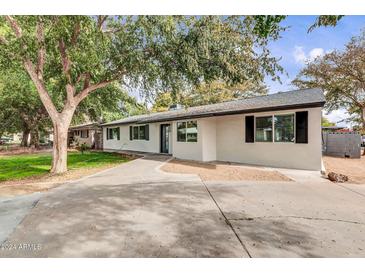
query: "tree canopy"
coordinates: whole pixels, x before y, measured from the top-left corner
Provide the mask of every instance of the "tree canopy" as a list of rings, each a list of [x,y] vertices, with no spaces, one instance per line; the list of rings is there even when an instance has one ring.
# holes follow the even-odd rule
[[[106,87],[117,80],[126,87],[138,88],[147,96],[151,93],[162,90],[181,90],[204,83],[209,83],[215,80],[221,80],[229,85],[242,84],[249,80],[255,83],[262,82],[266,74],[277,80],[277,71],[283,71],[277,59],[272,57],[267,46],[270,41],[278,39],[283,28],[280,23],[284,16],[93,16],[5,16],[0,18],[0,68],[5,69],[12,67],[26,71],[35,86],[41,100],[52,121],[55,136],[54,141],[52,172],[59,173],[67,170],[67,131],[76,110],[82,101],[95,91]]]
[[[267,94],[267,89],[265,85],[261,84],[254,84],[249,81],[243,84],[238,84],[233,86],[229,86],[221,81],[216,81],[209,83],[204,83],[191,90],[180,91],[176,93],[170,92],[159,92],[156,97],[152,109],[154,111],[166,111],[172,104],[179,104],[185,107],[190,107],[217,103],[239,99],[247,98],[255,96]]]
[[[365,32],[363,32],[357,37],[353,37],[343,51],[336,50],[321,57],[316,58],[313,62],[308,63],[300,72],[293,82],[293,84],[301,88],[321,87],[324,92],[327,100],[326,106],[329,111],[340,108],[346,108],[348,112],[352,115],[351,120],[356,123],[359,123],[365,130]]]

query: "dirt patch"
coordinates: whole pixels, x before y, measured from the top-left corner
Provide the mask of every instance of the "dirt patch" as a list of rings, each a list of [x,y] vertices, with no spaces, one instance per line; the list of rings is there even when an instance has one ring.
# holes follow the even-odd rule
[[[168,172],[175,173],[194,174],[198,174],[203,181],[242,181],[246,180],[255,181],[291,181],[291,179],[276,171],[262,170],[264,169],[246,167],[235,165],[219,164],[201,163],[192,161],[188,161],[176,160],[174,159],[161,167],[161,170]]]
[[[349,183],[365,184],[365,158],[364,156],[359,159],[344,158],[324,156],[323,159],[326,170],[326,173],[333,172],[343,174],[349,177]]]
[[[21,180],[11,181],[7,181],[0,183],[0,196],[7,196],[5,197],[20,195],[29,194],[29,193],[46,191],[50,189],[73,180],[79,179],[85,176],[91,175],[106,169],[111,168],[119,164],[110,164],[108,165],[104,165],[100,167],[85,168],[70,170],[63,174],[59,175],[49,175]]]

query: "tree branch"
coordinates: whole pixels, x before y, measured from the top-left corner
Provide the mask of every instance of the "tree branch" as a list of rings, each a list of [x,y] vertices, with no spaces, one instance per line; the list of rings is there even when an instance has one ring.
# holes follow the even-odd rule
[[[52,100],[44,86],[42,81],[39,79],[33,64],[30,59],[26,59],[24,62],[24,66],[29,75],[36,86],[38,93],[43,104],[50,116],[53,121],[58,115],[59,114],[52,101]]]
[[[73,34],[71,39],[71,43],[73,46],[76,45],[77,40],[80,33],[81,28],[80,27],[80,22],[77,22],[75,25]]]
[[[43,72],[45,61],[45,57],[46,53],[44,37],[44,27],[43,22],[39,21],[37,24],[37,41],[39,45],[38,56],[37,69],[36,71],[39,78],[39,79],[43,80]]]
[[[102,30],[102,27],[104,23],[108,17],[107,14],[105,17],[105,15],[103,16],[98,16],[97,28],[100,30]]]
[[[70,73],[71,65],[71,61],[70,61],[68,56],[66,52],[66,47],[64,42],[62,38],[59,41],[59,49],[61,56],[62,61],[63,71],[66,77],[69,84],[71,84],[71,77]]]
[[[79,75],[76,81],[76,82],[75,86],[81,82],[83,80],[84,82],[83,89],[86,89],[89,85],[90,80],[91,76],[89,72],[85,73],[83,73]]]
[[[59,114],[56,108],[53,103],[51,98],[49,94],[44,86],[43,81],[39,78],[36,70],[32,62],[29,58],[25,57],[23,59],[23,64],[25,69],[31,78],[36,87],[41,100],[43,104],[50,116],[52,120],[57,119]],[[16,20],[13,17],[9,16],[5,16],[6,19],[9,23],[16,37],[20,40],[22,37],[22,31]],[[25,49],[25,46],[22,42],[22,45]]]
[[[14,33],[19,40],[22,36],[22,31],[15,19],[11,16],[5,16],[5,18],[8,22]]]
[[[101,83],[91,85],[84,89],[76,96],[75,97],[77,103],[79,103],[85,98],[92,92],[100,88],[102,88],[108,85],[112,82],[116,80],[114,79],[110,80],[108,80],[100,82]]]

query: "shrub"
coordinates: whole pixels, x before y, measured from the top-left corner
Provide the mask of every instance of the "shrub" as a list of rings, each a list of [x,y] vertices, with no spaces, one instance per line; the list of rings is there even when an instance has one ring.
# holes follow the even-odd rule
[[[83,154],[85,151],[90,150],[90,146],[84,143],[81,144],[81,145],[76,148]]]

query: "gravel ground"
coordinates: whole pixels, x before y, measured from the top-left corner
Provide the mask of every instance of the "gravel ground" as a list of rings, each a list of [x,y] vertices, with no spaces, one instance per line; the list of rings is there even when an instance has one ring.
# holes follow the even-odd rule
[[[175,160],[170,161],[161,167],[162,171],[176,173],[198,174],[203,181],[244,181],[248,180],[253,181],[291,181],[289,178],[280,173],[276,171],[263,170],[262,168],[246,167],[240,166],[236,166],[224,164],[218,164],[202,163],[191,161],[187,161],[179,160],[173,159]]]
[[[323,158],[327,174],[330,172],[340,173],[348,176],[351,183],[365,184],[365,157],[363,156],[359,159],[341,158],[335,157],[323,156]]]

